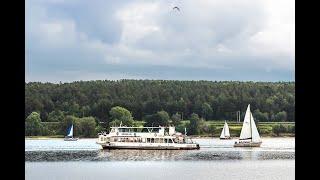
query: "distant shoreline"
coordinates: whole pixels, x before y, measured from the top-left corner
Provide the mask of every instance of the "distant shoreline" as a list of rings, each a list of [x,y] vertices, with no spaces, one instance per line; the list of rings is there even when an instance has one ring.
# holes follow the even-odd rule
[[[35,136],[29,137],[31,136],[25,136],[25,140],[39,140],[56,139],[64,139],[64,137],[41,136]],[[263,138],[294,138],[295,136],[295,134],[282,134],[284,135],[274,136],[269,136],[271,135],[265,136],[260,136]],[[187,136],[193,139],[205,139],[218,138],[220,137],[207,136],[203,136],[189,135],[191,136]],[[79,138],[82,139],[95,139],[98,137],[93,137],[91,138]],[[232,139],[238,139],[238,137],[232,137]]]

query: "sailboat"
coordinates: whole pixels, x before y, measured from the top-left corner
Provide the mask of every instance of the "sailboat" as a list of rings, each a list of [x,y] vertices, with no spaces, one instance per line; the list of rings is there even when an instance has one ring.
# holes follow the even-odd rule
[[[254,120],[254,119],[250,110],[250,103],[247,108],[243,124],[240,135],[239,141],[235,142],[234,147],[260,147],[260,146],[262,142],[256,126]]]
[[[73,135],[73,123],[69,129],[68,134],[69,135],[65,136],[64,140],[67,141],[77,141],[78,139],[79,138],[74,138]]]
[[[229,131],[229,129],[228,125],[225,120],[224,126],[221,133],[220,138],[221,139],[231,139]]]

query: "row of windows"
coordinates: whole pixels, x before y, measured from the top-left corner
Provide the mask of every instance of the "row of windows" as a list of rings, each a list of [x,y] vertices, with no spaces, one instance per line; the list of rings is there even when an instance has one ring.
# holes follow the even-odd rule
[[[113,142],[135,142],[152,143],[182,143],[186,142],[184,140],[180,140],[176,139],[173,140],[169,138],[134,138],[126,137],[121,138],[113,137],[115,138],[110,138],[110,141]],[[105,137],[101,137],[101,141],[109,141],[109,138]]]

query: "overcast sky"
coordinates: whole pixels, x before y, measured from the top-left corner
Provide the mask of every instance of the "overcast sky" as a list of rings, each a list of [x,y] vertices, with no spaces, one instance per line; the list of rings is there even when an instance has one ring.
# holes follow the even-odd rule
[[[26,81],[57,82],[68,82],[80,80],[155,79],[190,80],[229,80],[252,81],[294,81],[295,65],[295,7],[294,0],[131,0],[34,0],[26,0]],[[173,6],[178,6],[181,11],[173,10]]]

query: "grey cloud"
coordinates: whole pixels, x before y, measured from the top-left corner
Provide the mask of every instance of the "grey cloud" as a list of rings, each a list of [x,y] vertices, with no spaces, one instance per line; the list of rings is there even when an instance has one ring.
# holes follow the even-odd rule
[[[265,29],[265,22],[269,15],[261,1],[247,1],[243,0],[223,1],[195,1],[187,0],[178,4],[182,11],[178,13],[172,11],[170,1],[105,1],[101,0],[91,1],[82,0],[76,1],[34,1],[26,1],[26,32],[27,80],[41,80],[60,81],[79,80],[86,75],[91,78],[103,79],[103,75],[115,78],[180,79],[231,80],[264,80],[272,81],[294,79],[294,66],[292,56],[284,53],[273,53],[267,52],[263,54],[254,50],[264,48],[252,43],[252,37]],[[131,19],[121,19],[120,14],[131,10]],[[129,39],[123,39],[125,32]],[[127,24],[132,23],[132,27]],[[133,25],[137,25],[136,30]],[[285,66],[290,63],[290,67]]]

